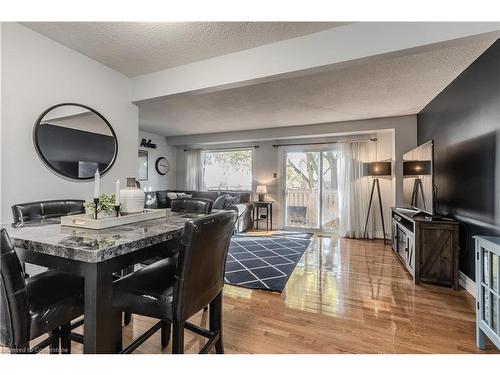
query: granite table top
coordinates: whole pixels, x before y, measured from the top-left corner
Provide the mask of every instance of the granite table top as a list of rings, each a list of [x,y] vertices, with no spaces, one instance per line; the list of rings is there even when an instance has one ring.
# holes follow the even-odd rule
[[[187,220],[197,218],[204,215],[173,213],[167,210],[166,217],[99,230],[86,229],[62,226],[57,218],[35,222],[26,223],[19,227],[15,228],[10,225],[2,225],[7,231],[12,240],[15,247],[74,260],[92,263],[102,262],[152,245],[170,240],[181,233]]]

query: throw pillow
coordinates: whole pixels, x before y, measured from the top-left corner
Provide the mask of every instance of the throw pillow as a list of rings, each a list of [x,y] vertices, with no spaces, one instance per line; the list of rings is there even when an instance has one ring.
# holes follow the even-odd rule
[[[230,207],[240,202],[240,196],[232,196],[228,194],[225,195],[226,199],[224,209],[230,209]]]
[[[184,198],[191,198],[193,194],[181,193],[169,192],[171,193],[167,193],[167,197],[171,200],[173,199]]]
[[[170,192],[171,193],[167,193],[167,197],[171,200],[173,199],[177,199],[178,197],[178,193]]]
[[[221,195],[223,196],[219,196],[215,201],[213,205],[213,209],[224,209],[226,201],[226,195]]]

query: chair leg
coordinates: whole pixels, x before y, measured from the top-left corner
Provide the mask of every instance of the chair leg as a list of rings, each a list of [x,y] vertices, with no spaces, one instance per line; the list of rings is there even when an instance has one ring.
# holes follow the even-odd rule
[[[163,323],[161,329],[161,348],[163,349],[168,346],[170,338],[171,328],[170,321],[163,321]]]
[[[124,326],[126,326],[131,323],[131,319],[132,315],[131,313],[126,312],[124,313],[123,322]]]
[[[215,343],[216,353],[219,354],[224,354],[223,342],[222,327],[222,290],[210,304],[209,315],[209,330],[213,332],[219,332],[219,340]]]
[[[67,323],[67,324],[62,325],[60,329],[60,339],[61,353],[64,354],[71,354],[71,323]]]
[[[175,354],[183,354],[184,352],[184,322],[173,321],[173,338],[172,353]]]
[[[58,328],[53,330],[52,331],[49,335],[50,335],[51,341],[49,347],[49,353],[52,354],[59,354],[60,350],[60,329]]]

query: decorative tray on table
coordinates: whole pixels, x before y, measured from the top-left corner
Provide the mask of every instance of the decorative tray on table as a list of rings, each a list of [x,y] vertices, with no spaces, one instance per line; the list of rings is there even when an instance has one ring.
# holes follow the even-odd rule
[[[61,225],[89,229],[103,229],[149,220],[166,217],[166,209],[145,209],[142,213],[123,215],[122,216],[105,218],[99,219],[95,219],[92,214],[84,214],[65,216],[61,217]]]

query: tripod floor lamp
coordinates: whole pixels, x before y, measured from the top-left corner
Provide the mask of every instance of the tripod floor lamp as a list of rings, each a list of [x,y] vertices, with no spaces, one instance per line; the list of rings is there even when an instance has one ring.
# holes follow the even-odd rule
[[[376,188],[378,196],[379,206],[384,239],[384,245],[386,241],[386,235],[382,202],[380,190],[379,179],[378,177],[385,176],[392,176],[392,166],[391,162],[371,162],[369,163],[364,163],[363,168],[363,172],[364,176],[369,176],[374,177],[373,179],[370,196],[366,219],[364,230],[364,238],[368,237],[367,236],[367,231],[369,218],[374,194]]]

